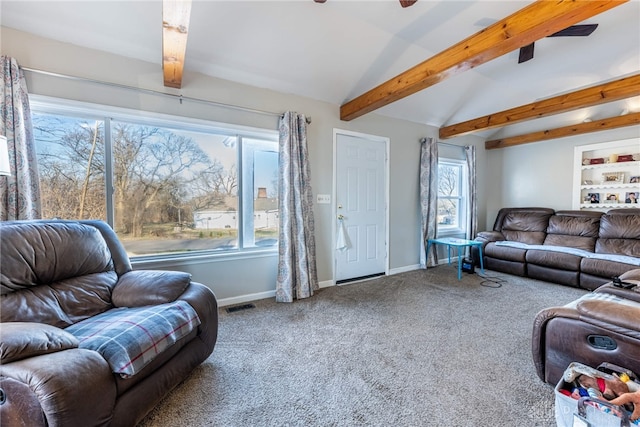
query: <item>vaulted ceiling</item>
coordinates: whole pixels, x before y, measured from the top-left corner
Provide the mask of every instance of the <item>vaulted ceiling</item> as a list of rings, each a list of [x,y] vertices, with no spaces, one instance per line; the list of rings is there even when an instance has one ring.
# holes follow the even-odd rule
[[[466,48],[471,51],[480,45],[479,32],[528,7],[531,1],[477,1],[421,0],[403,9],[396,0],[374,1],[328,0],[322,4],[309,0],[287,1],[215,1],[193,0],[181,85],[188,86],[191,73],[198,72],[242,83],[329,102],[343,107],[361,101],[367,93],[422,63],[429,61],[468,38],[474,41]],[[637,92],[640,67],[640,0],[614,2],[612,8],[579,18],[581,23],[599,23],[598,28],[589,37],[566,37],[544,38],[536,41],[534,59],[518,65],[518,49],[499,53],[495,59],[483,61],[474,52],[468,61],[459,61],[456,69],[419,90],[373,109],[376,113],[440,127],[442,138],[454,137],[459,128],[466,126],[462,133],[474,132],[488,140],[487,149],[599,130],[608,126],[638,125],[640,118],[640,97]],[[0,17],[2,25],[57,40],[162,64],[162,1],[24,1],[2,0]],[[575,98],[590,98],[584,107],[575,109]],[[589,92],[604,94],[598,102],[585,95]],[[527,108],[530,117],[521,118]],[[555,110],[549,113],[550,104],[555,104]]]

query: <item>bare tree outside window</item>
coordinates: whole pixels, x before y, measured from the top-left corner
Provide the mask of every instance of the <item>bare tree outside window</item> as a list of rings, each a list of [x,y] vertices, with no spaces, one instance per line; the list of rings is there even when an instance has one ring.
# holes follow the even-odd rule
[[[461,167],[457,165],[440,164],[438,170],[438,225],[459,226],[460,189]]]
[[[44,217],[68,219],[107,219],[108,206],[106,188],[113,187],[114,229],[131,256],[198,250],[225,250],[238,248],[238,198],[239,180],[237,164],[237,144],[227,144],[228,137],[221,134],[191,131],[119,121],[92,120],[81,118],[34,112],[34,132],[40,172]],[[111,144],[111,169],[107,171],[105,135],[105,125],[110,126]],[[277,228],[270,222],[268,234],[277,241]],[[262,192],[277,195],[277,191],[268,182]],[[278,162],[269,164],[270,169],[262,173],[273,174]]]

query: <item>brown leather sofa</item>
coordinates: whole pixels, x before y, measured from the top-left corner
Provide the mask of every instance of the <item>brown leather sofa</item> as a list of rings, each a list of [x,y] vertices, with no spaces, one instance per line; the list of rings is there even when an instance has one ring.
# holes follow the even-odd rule
[[[640,268],[628,272],[619,277],[622,281],[638,286],[628,289],[609,283],[564,306],[547,308],[539,312],[534,321],[532,340],[532,354],[538,376],[544,381],[556,385],[571,362],[578,362],[589,366],[596,367],[605,362],[628,369],[636,373],[640,373],[640,302]]]
[[[0,423],[1,427],[35,426],[134,426],[174,387],[182,381],[212,353],[217,338],[218,318],[216,297],[208,287],[191,281],[189,274],[178,272],[133,270],[126,252],[109,226],[101,221],[16,221],[0,223],[0,321],[0,389]],[[173,307],[175,312],[189,314],[188,321],[179,325],[182,335],[165,335],[130,359],[130,367],[136,365],[138,370],[126,375],[114,370],[109,358],[98,350],[82,346],[91,340],[76,336],[78,327],[105,316],[121,316],[153,310],[166,317],[166,307]],[[140,320],[158,328],[163,324],[159,317],[147,317]],[[105,340],[123,344],[114,336],[109,336],[110,329],[102,329]],[[120,328],[125,322],[114,321],[109,324]],[[121,358],[123,352],[117,351],[113,354]],[[101,338],[99,333],[90,338]]]
[[[493,270],[586,289],[593,290],[626,272],[640,267],[640,209],[613,209],[605,213],[592,211],[577,211],[573,210],[557,211],[547,208],[504,208],[499,211],[492,231],[479,232],[475,240],[483,242],[484,267]],[[478,258],[477,248],[473,253]]]

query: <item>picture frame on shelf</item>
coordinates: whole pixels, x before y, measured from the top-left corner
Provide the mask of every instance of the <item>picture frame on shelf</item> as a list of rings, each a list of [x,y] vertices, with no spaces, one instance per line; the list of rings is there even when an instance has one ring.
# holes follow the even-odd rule
[[[606,196],[605,203],[618,203],[619,199],[619,195],[616,193],[607,193]]]
[[[602,183],[605,184],[621,183],[624,182],[624,172],[608,172],[602,174]]]
[[[600,202],[600,194],[598,193],[588,193],[586,201],[592,204],[599,204]]]
[[[636,192],[627,192],[625,195],[625,203],[633,203],[637,204],[638,202],[638,193]]]
[[[631,176],[629,182],[630,183],[640,183],[640,176]]]

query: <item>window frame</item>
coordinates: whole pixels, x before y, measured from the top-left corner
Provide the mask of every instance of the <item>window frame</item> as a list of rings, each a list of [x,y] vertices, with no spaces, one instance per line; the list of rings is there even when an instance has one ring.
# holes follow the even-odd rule
[[[448,196],[443,198],[451,200],[458,200],[458,225],[437,225],[437,237],[454,236],[466,236],[468,226],[467,216],[468,218],[468,173],[466,160],[441,157],[438,160],[438,169],[441,166],[447,166],[459,168],[460,173],[458,184],[458,196]],[[438,191],[437,200],[442,199]],[[438,174],[438,185],[439,187],[440,174]]]
[[[248,139],[274,142],[276,154],[279,135],[278,130],[252,127],[182,116],[176,116],[162,113],[124,108],[47,96],[31,94],[29,98],[31,112],[35,113],[76,117],[93,120],[103,120],[105,128],[105,195],[106,221],[112,229],[115,223],[114,191],[113,182],[113,156],[111,136],[111,122],[116,121],[145,126],[151,126],[195,132],[212,133],[237,138],[238,146],[236,153],[238,188],[238,211],[239,215],[238,236],[238,248],[221,251],[204,249],[185,252],[137,255],[130,256],[132,263],[152,264],[169,260],[223,258],[240,259],[253,256],[259,253],[277,253],[278,246],[268,247],[244,246],[246,226],[243,222],[245,191],[249,191],[253,195],[253,182],[246,182],[243,173],[243,139]]]

